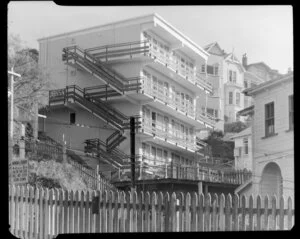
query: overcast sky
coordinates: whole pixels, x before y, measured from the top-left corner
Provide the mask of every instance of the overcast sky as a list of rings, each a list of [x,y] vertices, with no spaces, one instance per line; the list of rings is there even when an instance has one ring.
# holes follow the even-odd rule
[[[37,39],[70,31],[104,24],[115,21],[153,13],[157,13],[176,28],[202,47],[212,42],[217,41],[221,47],[227,52],[234,50],[235,55],[241,60],[243,53],[247,53],[248,59],[248,64],[262,61],[269,65],[272,69],[277,69],[282,73],[286,73],[288,67],[293,67],[293,31],[292,6],[202,6],[198,5],[192,6],[148,6],[108,7],[104,6],[90,7],[68,7],[58,6],[52,2],[10,2],[8,6],[8,29],[9,33],[19,34],[21,38],[30,47],[38,48]]]

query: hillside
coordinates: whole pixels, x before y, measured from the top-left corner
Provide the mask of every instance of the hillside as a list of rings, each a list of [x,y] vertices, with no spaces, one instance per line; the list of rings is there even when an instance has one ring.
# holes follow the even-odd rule
[[[79,171],[75,167],[70,164],[66,162],[59,163],[54,160],[41,161],[29,160],[29,173],[30,171],[29,180],[29,184],[33,186],[41,186],[49,188],[60,188],[68,190],[88,190],[89,188],[87,183],[80,175]]]

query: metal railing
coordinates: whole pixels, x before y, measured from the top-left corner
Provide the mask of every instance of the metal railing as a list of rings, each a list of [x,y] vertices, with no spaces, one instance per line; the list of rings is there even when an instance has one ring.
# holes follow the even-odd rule
[[[128,79],[112,69],[107,67],[100,61],[91,54],[85,50],[77,46],[67,47],[63,48],[63,61],[75,60],[75,64],[78,64],[92,74],[98,75],[102,79],[113,86],[123,94],[127,91],[139,90],[141,84],[139,78],[130,78]]]
[[[183,103],[181,99],[181,98],[177,100],[168,92],[164,92],[164,90],[162,89],[153,89],[153,87],[148,85],[147,84],[145,80],[143,84],[143,89],[145,93],[152,96],[177,109],[184,113],[186,113],[190,116],[194,118],[195,116],[195,108],[192,103],[184,101]]]
[[[142,162],[139,166],[141,174],[141,178],[148,178],[152,176],[154,178],[163,178],[182,179],[186,179],[191,180],[222,183],[235,184],[241,185],[252,177],[251,171],[245,170],[223,169],[218,170],[206,167],[196,166],[190,166],[171,163],[167,163],[156,161],[154,164],[153,159],[147,157],[143,155],[142,158]]]
[[[174,71],[183,76],[187,80],[194,84],[196,83],[202,87],[212,93],[212,86],[210,82],[209,82],[194,69],[183,67],[182,68],[180,59],[175,57],[171,55],[171,52],[168,52],[163,49],[159,48],[155,49],[153,45],[148,41],[134,41],[136,42],[131,42],[115,44],[108,45],[91,48],[86,49],[86,52],[91,53],[96,59],[108,61],[116,59],[120,59],[122,57],[131,56],[129,57],[144,55],[148,56],[153,57],[166,66],[170,68]]]
[[[157,121],[156,123],[156,127],[152,126],[151,120],[143,119],[142,127],[141,127],[144,132],[147,133],[152,134],[156,136],[177,144],[177,146],[186,148],[194,151],[197,150],[197,146],[195,140],[193,136],[187,136],[174,130],[167,128],[166,128],[162,125],[157,125]]]

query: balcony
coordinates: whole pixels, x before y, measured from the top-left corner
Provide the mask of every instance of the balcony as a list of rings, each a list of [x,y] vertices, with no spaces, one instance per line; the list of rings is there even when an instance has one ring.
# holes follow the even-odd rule
[[[101,61],[111,62],[129,60],[133,58],[138,58],[145,60],[145,56],[154,59],[154,62],[158,62],[163,67],[169,69],[177,75],[180,80],[177,81],[184,83],[188,82],[192,84],[190,88],[194,91],[196,91],[195,86],[210,93],[212,92],[212,86],[206,79],[206,77],[196,73],[196,70],[181,63],[180,59],[178,59],[172,55],[172,52],[160,48],[155,47],[148,41],[138,41],[134,42],[122,43],[91,48],[86,49],[85,51]],[[186,84],[185,87],[189,87]]]
[[[196,112],[196,120],[203,122],[211,127],[214,127],[216,122],[217,122],[218,119],[216,118],[212,115],[206,112],[205,110],[201,109],[197,109]]]
[[[172,129],[156,123],[156,126],[152,126],[151,120],[143,119],[141,130],[143,134],[144,133],[153,136],[151,140],[155,141],[157,139],[161,141],[163,141],[167,143],[169,147],[172,145],[176,147],[171,147],[176,149],[180,148],[191,152],[195,152],[198,148],[195,140],[194,135],[186,135],[181,132],[177,130]],[[159,142],[160,144],[163,142]]]
[[[144,92],[145,93],[163,102],[163,103],[176,110],[181,111],[184,115],[192,117],[194,120],[195,116],[195,108],[193,104],[193,102],[188,101],[177,98],[172,97],[170,93],[168,92],[164,92],[164,89],[158,89],[160,88],[155,89],[151,86],[147,85],[145,81],[144,82],[142,88]]]

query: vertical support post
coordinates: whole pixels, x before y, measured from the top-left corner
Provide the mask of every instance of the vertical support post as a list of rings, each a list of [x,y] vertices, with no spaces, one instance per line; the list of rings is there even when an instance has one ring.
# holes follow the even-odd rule
[[[199,194],[203,193],[203,182],[201,181],[199,182],[198,183],[198,194],[201,195]]]
[[[20,147],[20,159],[24,159],[25,157],[25,125],[23,124],[21,124],[21,132]]]
[[[67,162],[66,146],[66,141],[64,141],[63,144],[63,149],[62,147],[63,155],[63,162]]]
[[[165,165],[165,178],[169,177],[168,176],[167,172],[168,168],[167,162]]]
[[[136,188],[135,187],[135,119],[134,117],[130,117],[130,143],[131,161],[131,177],[132,189]]]

